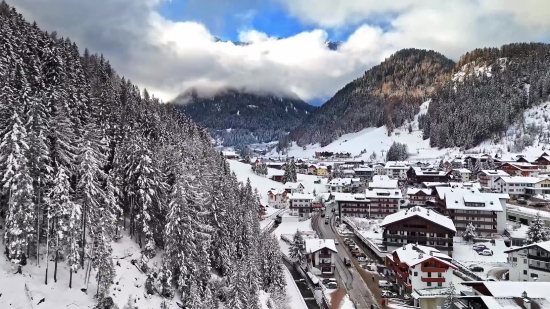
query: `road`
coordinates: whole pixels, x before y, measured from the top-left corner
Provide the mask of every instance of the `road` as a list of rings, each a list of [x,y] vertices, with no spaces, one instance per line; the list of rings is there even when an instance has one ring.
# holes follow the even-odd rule
[[[318,215],[313,218],[313,227],[320,236],[321,237],[327,239],[337,239],[341,244],[336,246],[338,251],[338,257],[336,260],[336,270],[341,283],[345,285],[347,291],[351,299],[356,305],[358,309],[370,309],[372,303],[377,304],[368,288],[357,271],[353,266],[349,268],[344,265],[343,261],[345,257],[351,258],[344,247],[345,245],[341,242],[342,238],[337,236],[333,229],[333,225],[335,218],[334,213],[330,212],[332,207],[327,207],[326,214],[331,216],[330,224],[325,224],[324,222],[325,218],[323,218]]]

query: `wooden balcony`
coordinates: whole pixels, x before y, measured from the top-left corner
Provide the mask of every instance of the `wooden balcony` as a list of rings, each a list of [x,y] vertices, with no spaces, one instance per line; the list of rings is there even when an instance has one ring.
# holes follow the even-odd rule
[[[319,253],[319,258],[331,258],[332,254],[328,253],[324,254],[323,253]]]
[[[443,277],[422,277],[421,280],[423,282],[445,282],[445,278]]]
[[[421,269],[422,272],[429,272],[438,273],[442,273],[446,272],[446,270],[445,268],[435,267],[426,267],[422,266]]]

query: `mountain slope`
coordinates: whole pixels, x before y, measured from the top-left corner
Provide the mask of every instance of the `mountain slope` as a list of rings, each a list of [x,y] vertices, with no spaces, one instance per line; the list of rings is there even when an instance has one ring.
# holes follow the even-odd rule
[[[387,125],[390,131],[397,126],[401,125],[407,120],[411,120],[418,111],[420,104],[425,100],[426,96],[432,93],[436,86],[444,82],[450,75],[454,65],[453,61],[436,52],[416,49],[405,49],[396,53],[380,64],[370,69],[361,77],[350,83],[336,93],[333,97],[317,110],[295,130],[290,133],[289,139],[297,142],[300,146],[310,144],[320,143],[323,147],[343,134],[355,132],[367,127]]]
[[[434,147],[455,147],[471,148],[486,139],[501,140],[510,125],[524,122],[523,112],[528,108],[549,100],[550,96],[550,45],[537,43],[506,44],[499,49],[495,48],[477,49],[464,55],[457,65],[452,78],[434,94],[427,114],[420,122],[425,138],[430,138],[430,145]],[[540,129],[537,125],[521,126],[522,131],[517,133],[517,142],[513,147],[517,152],[533,143],[534,137]]]
[[[290,131],[297,127],[316,108],[298,99],[283,98],[272,95],[262,95],[233,90],[227,90],[210,97],[200,97],[193,94],[186,104],[178,105],[179,109],[201,126],[208,128],[214,138],[222,142],[223,146],[232,146],[241,147],[247,144],[269,142],[281,139]],[[186,97],[181,96],[175,100],[175,104]]]

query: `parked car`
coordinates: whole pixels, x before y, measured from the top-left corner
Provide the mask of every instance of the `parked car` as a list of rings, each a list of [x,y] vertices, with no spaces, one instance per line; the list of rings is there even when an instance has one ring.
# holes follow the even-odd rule
[[[338,287],[338,286],[337,282],[330,282],[326,284],[326,287],[329,289],[337,289]]]
[[[381,288],[389,288],[393,285],[391,283],[386,280],[379,280],[378,285]]]
[[[335,208],[332,208],[331,211],[332,212],[334,213],[336,210]]]
[[[518,204],[527,204],[527,201],[523,198],[519,198],[517,201]]]
[[[344,257],[344,264],[349,267],[351,267],[351,261],[349,257]]]
[[[334,241],[335,245],[339,245],[339,244],[338,240],[335,239]]]
[[[325,217],[325,213],[323,213],[322,212],[321,217]]]
[[[337,283],[336,282],[338,281],[334,278],[326,278],[322,280],[322,283],[326,285],[331,282]]]
[[[345,238],[344,241],[344,243],[349,245],[349,243],[353,243],[353,240],[349,238]]]
[[[493,251],[489,249],[486,249],[478,251],[478,254],[484,256],[491,256],[493,255]]]
[[[476,265],[473,265],[469,267],[470,271],[475,272],[483,272],[484,270],[484,268],[480,266]]]
[[[480,251],[486,249],[488,249],[486,245],[482,244],[475,244],[472,246],[473,250],[479,251],[478,250]]]
[[[328,225],[329,223],[328,217],[327,219],[326,217],[324,223]]]

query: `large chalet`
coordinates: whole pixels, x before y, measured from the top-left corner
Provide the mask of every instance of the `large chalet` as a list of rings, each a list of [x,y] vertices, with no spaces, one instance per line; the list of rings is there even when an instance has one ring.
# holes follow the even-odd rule
[[[324,274],[333,274],[335,269],[335,265],[337,257],[337,252],[334,240],[332,239],[305,239],[305,247],[308,269],[316,268],[320,270]]]
[[[453,241],[456,231],[453,221],[451,219],[436,212],[419,206],[415,206],[407,210],[403,210],[385,217],[380,226],[384,228],[383,237],[383,244],[387,247],[387,251],[392,251],[404,245],[413,243],[421,245],[433,247],[446,254],[451,255],[453,250]]]
[[[339,213],[343,216],[347,216],[369,218],[383,218],[390,214],[397,212],[404,201],[400,189],[367,189],[364,194],[341,194],[336,196],[335,200],[338,204]]]
[[[497,168],[499,170],[503,170],[511,176],[515,176],[534,177],[538,176],[539,172],[539,166],[529,163],[515,162],[517,163],[504,163]]]
[[[413,166],[408,169],[407,174],[407,179],[409,183],[414,184],[419,184],[425,182],[444,182],[448,181],[448,174],[444,171]]]

